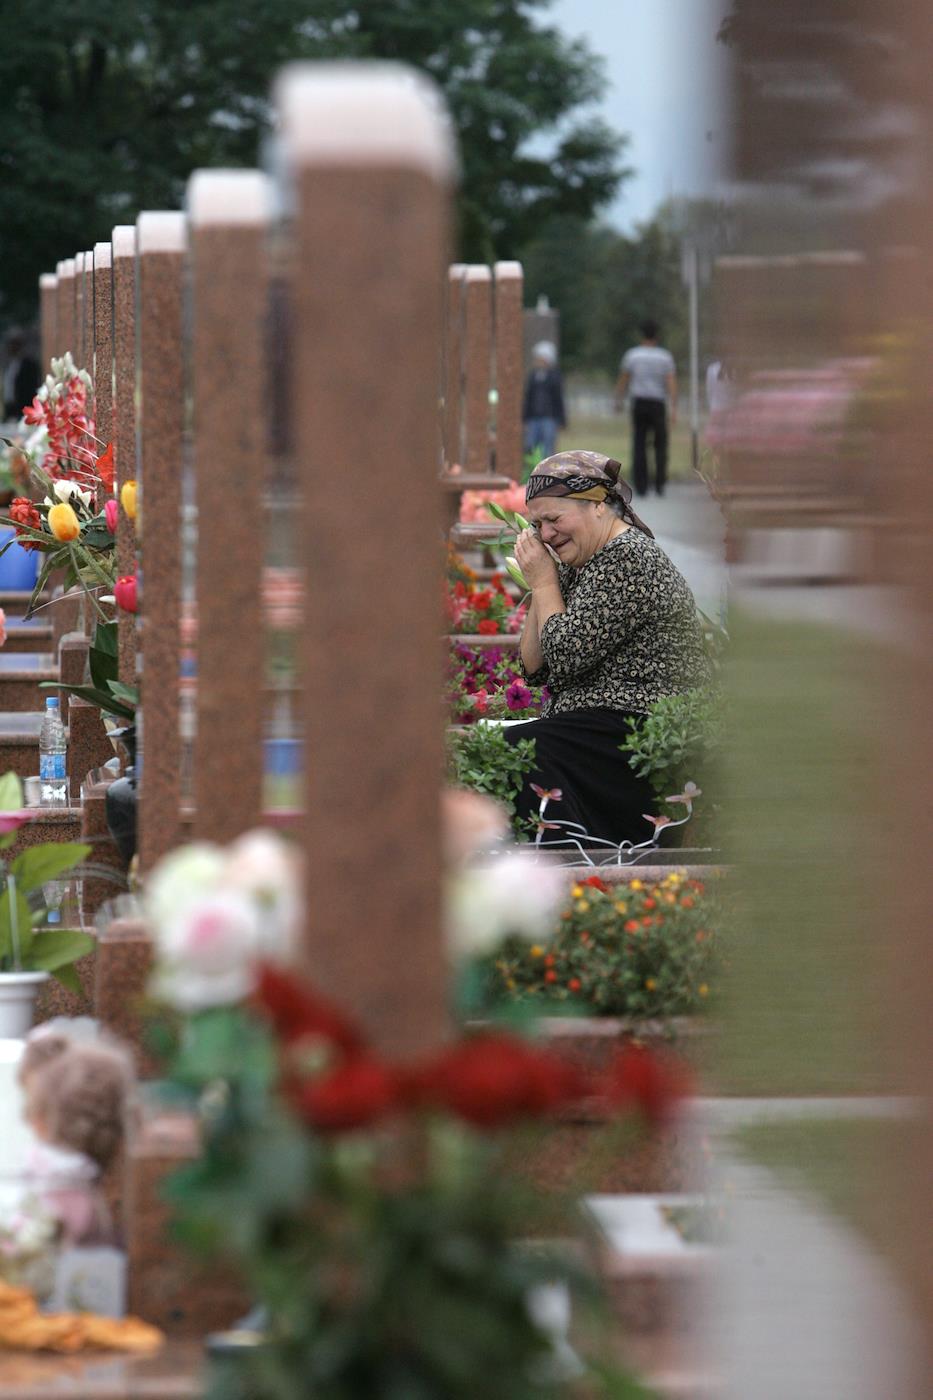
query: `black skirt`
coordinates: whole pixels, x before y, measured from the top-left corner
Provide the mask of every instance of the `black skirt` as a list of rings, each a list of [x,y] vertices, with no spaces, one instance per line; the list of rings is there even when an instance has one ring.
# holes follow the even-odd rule
[[[539,799],[531,784],[547,789],[560,788],[563,797],[548,804],[545,818],[580,823],[588,835],[619,843],[627,839],[635,845],[650,838],[654,829],[642,814],[656,814],[656,799],[648,780],[637,777],[619,746],[628,736],[627,720],[637,717],[615,710],[603,708],[577,711],[506,727],[503,732],[511,744],[530,738],[535,739],[535,765],[515,803],[520,817],[538,817]],[[563,840],[562,831],[544,830],[542,842]]]

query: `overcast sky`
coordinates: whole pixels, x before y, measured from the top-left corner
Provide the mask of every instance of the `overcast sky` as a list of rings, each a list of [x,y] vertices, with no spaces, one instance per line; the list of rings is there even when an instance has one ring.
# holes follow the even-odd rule
[[[728,0],[553,0],[550,12],[542,11],[542,22],[554,25],[572,37],[585,37],[593,51],[604,58],[609,86],[598,111],[611,126],[631,136],[627,162],[636,169],[607,213],[608,220],[624,230],[649,217],[660,202],[672,194],[706,194],[714,192],[717,168],[723,154],[722,93],[725,63],[724,48],[714,41],[721,15],[729,6]]]

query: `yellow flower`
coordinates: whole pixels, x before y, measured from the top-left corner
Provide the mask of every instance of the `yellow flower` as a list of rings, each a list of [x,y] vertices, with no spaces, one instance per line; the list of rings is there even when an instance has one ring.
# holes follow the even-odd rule
[[[533,944],[530,949],[530,955],[535,958],[543,957],[544,950],[539,944]]]
[[[584,899],[579,899],[575,906],[576,911],[580,913],[584,913],[588,911],[590,907],[590,905],[588,901]]]
[[[579,900],[583,893],[583,889],[581,885],[577,883],[572,888],[572,897]]]
[[[48,522],[49,530],[56,539],[63,542],[68,542],[77,538],[80,533],[80,527],[76,514],[69,504],[64,502],[52,506],[48,513]]]
[[[137,513],[137,483],[135,479],[130,479],[123,483],[120,492],[120,501],[126,516],[131,520],[135,521]]]
[[[709,990],[708,986],[705,982],[698,987],[698,993],[701,998],[704,998],[708,996]]]
[[[652,991],[656,990],[657,985],[656,980],[652,977],[648,977],[645,982],[645,986],[648,991]]]
[[[621,900],[614,903],[614,910],[621,915],[627,914],[627,904]]]
[[[508,990],[515,990],[516,986],[515,980],[511,977],[507,979],[506,984]]]
[[[630,882],[630,889],[635,891],[639,891],[643,889],[643,884],[639,879],[635,879]]]

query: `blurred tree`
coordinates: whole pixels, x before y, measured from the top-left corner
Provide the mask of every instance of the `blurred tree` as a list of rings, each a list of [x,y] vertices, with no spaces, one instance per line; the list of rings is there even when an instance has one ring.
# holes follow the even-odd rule
[[[687,302],[681,274],[681,244],[680,231],[659,215],[627,235],[580,218],[553,219],[524,251],[527,295],[531,303],[542,293],[561,311],[561,356],[564,369],[588,370],[614,376],[623,351],[640,340],[639,323],[649,317],[659,322],[663,342],[683,365],[687,350]]]
[[[299,57],[368,57],[409,62],[433,76],[447,99],[461,147],[460,256],[473,261],[515,255],[534,230],[553,215],[574,214],[586,218],[613,196],[625,174],[620,161],[625,140],[578,111],[600,94],[603,68],[585,46],[537,22],[550,0],[321,0],[64,0],[47,0],[38,12],[32,0],[4,0],[0,76],[0,317],[6,320],[34,315],[37,274],[109,235],[114,223],[134,220],[139,208],[178,208],[187,175],[198,166],[255,164],[269,119],[268,93],[272,75],[283,62]]]

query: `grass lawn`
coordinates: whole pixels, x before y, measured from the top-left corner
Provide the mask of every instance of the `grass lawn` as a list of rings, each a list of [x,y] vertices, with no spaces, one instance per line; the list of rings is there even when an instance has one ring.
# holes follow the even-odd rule
[[[626,480],[631,477],[631,436],[629,415],[625,412],[611,417],[585,417],[577,414],[572,418],[570,427],[561,433],[558,442],[558,450],[581,449],[597,451],[622,462]],[[689,420],[680,418],[670,435],[668,474],[670,479],[688,479],[692,474]]]
[[[846,1119],[798,1120],[749,1125],[737,1131],[732,1141],[742,1153],[775,1172],[791,1188],[802,1188],[864,1235],[882,1253],[888,1252],[898,1238],[906,1238],[920,1223],[911,1219],[908,1199],[892,1182],[891,1165],[898,1161],[923,1160],[913,1151],[921,1128],[909,1120],[873,1119]]]

